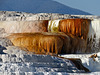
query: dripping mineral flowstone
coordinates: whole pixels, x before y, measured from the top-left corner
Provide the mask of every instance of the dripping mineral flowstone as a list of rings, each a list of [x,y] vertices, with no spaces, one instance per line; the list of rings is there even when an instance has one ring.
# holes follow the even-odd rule
[[[60,34],[64,34],[65,35],[66,33],[67,39],[68,41],[68,37],[70,42],[67,41],[66,44],[64,40],[64,45],[67,44],[67,47],[66,48],[69,48],[66,50],[65,47],[61,47],[63,48],[61,49],[65,49],[59,53],[61,53],[62,52],[66,54],[67,53],[91,53],[100,51],[99,48],[100,48],[99,45],[99,39],[100,41],[99,36],[100,38],[99,33],[99,26],[100,24],[99,19],[95,19],[91,21],[89,19],[63,19],[61,20],[49,20],[51,21],[46,20],[42,20],[26,21],[0,21],[0,28],[6,29],[5,30],[5,32],[8,33],[30,33],[41,32],[39,33],[43,32],[52,33],[50,32],[56,33],[63,32]],[[49,50],[52,50],[52,48],[50,47],[51,49]],[[90,23],[91,22],[91,25]]]
[[[87,36],[89,31],[90,20],[88,19],[65,19],[61,20],[50,20],[48,26],[48,31],[51,32],[49,31],[54,32],[65,32],[63,33],[68,34],[69,33],[73,35],[84,39],[87,40]]]
[[[25,47],[26,48],[31,52],[35,53],[36,54],[45,54],[56,55],[60,54],[64,53],[62,54],[78,53],[85,53],[86,49],[86,45],[87,45],[85,40],[83,39],[81,39],[72,35],[71,34],[67,35],[63,33],[53,33],[44,32],[40,33],[18,33],[12,34],[6,38],[9,38],[15,46]]]
[[[88,53],[92,53],[96,52],[94,53],[100,52],[100,19],[93,19],[91,22],[89,29],[88,38],[88,43],[87,41],[88,45],[87,50],[90,52]]]

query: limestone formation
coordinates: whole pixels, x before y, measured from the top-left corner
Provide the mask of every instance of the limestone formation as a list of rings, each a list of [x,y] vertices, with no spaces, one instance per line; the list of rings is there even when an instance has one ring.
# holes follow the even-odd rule
[[[63,59],[61,58],[48,55],[29,55],[21,54],[18,56],[17,56],[13,54],[3,54],[5,55],[0,55],[0,74],[3,75],[24,75],[22,74],[26,75],[24,74],[31,75],[40,75],[44,73],[44,75],[49,74],[47,73],[51,73],[50,75],[54,74],[54,75],[59,73],[61,74],[65,74],[65,75],[69,73],[83,73],[87,72],[82,65],[83,64],[79,62],[79,59],[73,59],[71,60],[67,59]],[[75,61],[77,63],[75,63],[71,61]],[[75,65],[80,65],[78,66]]]
[[[86,49],[87,45],[85,40],[83,39],[77,38],[79,37],[74,36],[71,34],[67,34],[67,35],[63,33],[53,33],[43,32],[41,33],[20,33],[12,34],[9,36],[8,37],[13,43],[15,46],[25,47],[26,48],[31,52],[38,54],[48,54],[53,55],[62,54],[77,53],[85,53],[86,51]]]
[[[61,20],[50,20],[48,24],[48,32],[59,32],[59,21]]]
[[[61,20],[59,24],[59,31],[66,33],[66,34],[69,33],[73,35],[81,38],[87,40],[87,36],[89,31],[90,20],[88,19],[63,19],[65,20]]]
[[[87,43],[87,47],[88,53],[95,53],[100,51],[100,19],[94,19],[91,21],[91,25],[89,27],[88,39]],[[91,50],[91,51],[90,52],[90,50]]]
[[[48,22],[47,20],[43,20],[39,21],[0,21],[0,28],[4,28],[6,33],[27,33],[40,32],[47,32]]]
[[[0,75],[3,75],[6,71],[6,75],[15,74],[18,72],[20,73],[18,74],[47,74],[51,73],[51,75],[54,74],[60,74],[73,73],[85,72],[94,71],[100,71],[98,64],[99,66],[100,64],[99,58],[100,56],[100,52],[99,54],[95,54],[91,56],[87,60],[86,56],[88,55],[77,54],[80,53],[85,53],[89,52],[90,53],[100,51],[100,29],[99,31],[100,25],[100,20],[92,20],[90,26],[90,20],[88,19],[100,18],[100,17],[95,16],[83,15],[70,15],[64,14],[44,13],[40,13],[36,14],[19,12],[12,12],[0,11]],[[60,53],[67,54],[66,57],[70,56],[68,57],[72,59],[66,59],[61,57],[58,58],[58,55],[57,57],[51,56],[50,55],[55,55],[62,54]],[[53,27],[51,24],[51,28],[49,32],[49,26],[48,26],[50,21],[52,22],[53,19]],[[78,59],[75,57],[80,58],[78,57],[81,56],[82,62],[87,68],[84,67],[81,63],[80,59]],[[74,19],[76,18],[85,18],[83,19]],[[76,54],[76,57],[73,54]],[[38,54],[42,54],[43,55],[38,55]],[[71,58],[74,57],[75,59],[73,59]],[[59,25],[55,25],[55,23],[57,24]],[[3,36],[7,36],[6,38]],[[45,54],[49,54],[49,55],[45,55]],[[73,55],[67,55],[69,54],[71,54]],[[10,33],[12,34],[7,34]],[[88,41],[87,39],[88,37]]]
[[[0,37],[0,45],[4,47],[13,46],[13,44],[9,39],[4,37]]]
[[[87,41],[83,39],[78,38],[78,43],[77,48],[75,52],[77,54],[78,53],[82,53],[80,54],[84,53],[87,53],[88,52],[87,49]]]
[[[25,54],[23,55],[28,54],[28,50],[26,48],[15,46],[9,46],[5,48],[7,49],[5,50],[3,50],[3,52],[11,55],[12,54],[13,55],[17,55],[18,56],[22,54]],[[31,54],[30,52],[29,54]]]
[[[12,42],[8,39],[6,38],[0,37],[0,54],[6,54],[2,51],[6,49],[6,47],[11,46],[13,46]]]
[[[88,15],[73,15],[69,14],[71,15],[67,14],[63,14],[51,13],[28,13],[22,12],[8,11],[0,11],[0,21],[28,21],[41,20],[51,20],[64,19],[77,18],[91,19],[96,19],[100,18],[100,16]]]
[[[63,14],[47,13],[40,13],[36,14],[20,12],[15,12],[4,11],[0,12],[0,37],[5,36],[5,35],[1,34],[6,32],[8,36],[8,33],[26,33],[43,32],[57,32],[59,33],[60,31],[66,33],[66,36],[68,37],[64,37],[62,38],[67,38],[67,40],[63,39],[63,43],[64,43],[62,48],[61,53],[79,53],[83,52],[81,53],[88,52],[86,53],[98,52],[100,49],[99,44],[100,39],[98,38],[99,36],[99,19],[95,19],[93,18],[99,18],[99,16],[80,15],[69,15]],[[88,19],[94,19],[94,20],[91,21],[91,26],[90,24],[90,20]],[[72,37],[67,34],[71,34],[73,35]],[[49,25],[48,27],[49,23],[51,26],[51,29],[48,28],[50,28]],[[50,22],[50,20],[53,24],[53,25],[50,24]],[[81,19],[78,18],[82,17],[81,18]],[[78,19],[75,19],[76,17]],[[87,46],[87,51],[86,49]],[[73,17],[74,19],[72,19]],[[68,39],[69,37],[69,41]],[[88,37],[88,41],[87,39]],[[98,27],[95,27],[96,26]],[[79,39],[80,38],[82,39]]]
[[[58,35],[54,33],[55,34],[51,33],[16,33],[18,34],[13,34],[8,37],[13,43],[15,46],[19,46],[27,48],[28,50],[34,53],[39,54],[56,54],[61,53],[62,48],[64,43],[63,42],[69,38],[65,37],[67,38],[62,38],[65,36],[62,36],[58,34]],[[63,48],[66,49],[70,49],[68,48]],[[65,46],[63,47],[67,47],[69,46]],[[69,42],[67,41],[66,41],[67,43]]]
[[[48,52],[57,54],[60,53],[65,53],[63,54],[70,53],[84,53],[86,52],[87,42],[86,44],[87,40],[87,37],[89,29],[89,26],[90,20],[86,19],[65,19],[63,20],[59,20],[49,21],[49,22],[48,24],[48,20],[43,20],[39,21],[41,20],[29,21],[1,21],[0,24],[1,22],[0,28],[4,28],[6,33],[9,34],[7,33],[32,33],[39,32],[39,33],[43,32],[41,33],[48,32],[44,34],[47,36],[49,34],[53,34],[53,36],[58,36],[57,34],[62,35],[58,37],[60,37],[60,38],[63,43],[60,44],[62,45],[58,47],[62,47],[57,50],[53,47],[54,48],[52,51],[52,46],[53,46],[55,42],[54,43],[54,38],[52,38],[53,40],[49,43],[48,43],[50,39],[45,38],[43,37],[37,40],[38,44],[42,44],[43,45],[38,48],[34,46],[36,45],[32,44],[33,46],[28,45],[28,43],[27,44],[28,51],[29,50],[35,49],[34,50],[33,52],[35,53],[37,52],[39,54],[45,54],[47,53],[48,55]],[[24,45],[22,44],[25,48],[26,45],[25,44],[27,43],[23,42],[25,43]],[[40,33],[38,37],[34,37],[37,38],[41,36]],[[23,39],[23,40],[24,41],[26,38]],[[28,42],[30,41],[28,39],[28,41],[26,40]],[[39,41],[43,40],[42,41],[42,42]],[[47,42],[47,43],[45,42],[46,40]],[[46,43],[45,45],[43,44]],[[15,45],[18,46],[20,45]],[[42,47],[44,48],[39,48]],[[44,50],[46,49],[47,51]],[[17,35],[19,34],[15,34]],[[48,38],[50,38],[49,36]],[[34,40],[33,38],[32,40]],[[35,40],[34,42],[36,42]],[[51,33],[52,32],[54,33]],[[46,48],[47,47],[49,48]],[[56,52],[53,52],[54,51]]]
[[[87,44],[86,40],[82,39],[81,39],[78,37],[74,36],[71,34],[67,34],[67,35],[70,39],[70,46],[69,50],[63,49],[67,51],[63,52],[66,54],[67,53],[74,54],[72,53],[76,54],[81,53],[85,53],[86,52]],[[68,44],[68,43],[67,42],[67,44]],[[69,52],[68,53],[68,51],[69,51]]]

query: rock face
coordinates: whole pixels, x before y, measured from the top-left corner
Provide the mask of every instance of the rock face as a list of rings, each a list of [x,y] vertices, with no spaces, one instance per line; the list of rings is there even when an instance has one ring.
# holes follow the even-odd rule
[[[55,35],[56,36],[57,32],[61,33],[62,35],[60,36],[60,39],[63,39],[61,40],[63,42],[63,44],[61,43],[61,46],[58,46],[62,48],[59,48],[59,49],[57,48],[58,50],[56,50],[54,51],[55,48],[53,48],[53,51],[52,51],[52,46],[56,44],[54,44],[55,42],[53,42],[54,40],[52,40],[52,42],[50,43],[50,45],[48,45],[49,43],[47,43],[44,45],[43,41],[42,42],[37,42],[41,44],[43,44],[42,46],[39,47],[43,47],[43,49],[42,48],[35,48],[34,51],[32,50],[33,49],[33,46],[30,47],[30,45],[27,45],[28,47],[27,47],[29,51],[30,50],[30,51],[33,51],[33,52],[36,51],[35,53],[37,52],[39,54],[43,53],[43,54],[47,53],[48,54],[47,52],[52,52],[52,53],[58,54],[58,53],[63,53],[66,54],[66,53],[85,53],[86,51],[87,44],[85,40],[86,40],[87,34],[88,33],[88,27],[89,26],[86,19],[86,25],[83,24],[81,25],[81,22],[83,23],[83,22],[85,22],[84,19],[66,19],[66,20],[55,20],[50,23],[50,20],[48,25],[48,20],[36,20],[36,21],[2,21],[0,22],[1,25],[0,25],[0,28],[5,29],[5,31],[6,33],[34,33],[34,32],[40,32],[41,33],[42,32],[43,33],[43,32],[55,32],[51,34],[55,34],[53,36]],[[80,23],[78,24],[78,26],[75,24],[75,26],[71,24],[69,24],[70,22],[69,20],[78,20]],[[68,23],[69,24],[69,26],[66,26],[66,22],[67,22],[67,20],[69,21]],[[74,30],[73,29],[71,29],[71,26],[74,26]],[[16,43],[16,46],[21,46],[21,44],[20,45],[18,45],[18,43]],[[87,28],[85,30],[85,27],[84,26],[87,26]],[[25,47],[26,45],[24,43],[23,46]],[[44,41],[47,41],[47,39],[44,38],[45,39]],[[29,40],[27,42],[24,42],[25,43],[29,42]],[[36,46],[33,43],[34,47]],[[47,51],[45,52],[45,48]],[[64,24],[63,23],[62,21],[64,21]],[[26,39],[24,38],[23,41]],[[41,49],[42,49],[42,52],[41,52]],[[39,49],[38,51],[36,50]],[[77,21],[75,21],[76,23]],[[61,28],[60,26],[62,26]],[[51,29],[49,29],[51,27]],[[61,29],[63,30],[61,31]],[[72,32],[71,30],[73,30]],[[66,35],[64,33],[66,33]],[[82,43],[81,45],[80,43]],[[46,47],[48,47],[47,49]],[[74,21],[71,21],[74,22]],[[85,33],[82,33],[85,32]],[[45,34],[48,35],[48,34]],[[37,37],[34,37],[37,38]],[[53,22],[55,22],[53,23]],[[51,25],[51,24],[53,24]],[[68,29],[68,28],[70,28]],[[65,32],[65,31],[67,31]],[[30,40],[31,41],[31,39]],[[46,45],[46,47],[45,46]],[[40,51],[38,52],[38,51]],[[57,52],[57,51],[59,51]],[[57,21],[57,22],[56,22]],[[61,24],[62,23],[62,24]],[[56,25],[56,26],[55,26]],[[65,26],[64,25],[65,25]],[[79,25],[80,25],[80,26]],[[75,27],[76,26],[76,27]],[[78,27],[79,26],[79,27]],[[73,28],[73,27],[72,27]],[[82,28],[83,27],[83,28]],[[80,29],[81,28],[81,29]],[[87,29],[87,30],[86,30]],[[61,31],[61,32],[60,32]],[[77,31],[77,32],[76,32]],[[63,32],[64,32],[64,33]],[[74,34],[73,33],[74,33]],[[64,35],[63,34],[64,34]],[[63,36],[62,35],[63,35]],[[42,38],[41,38],[42,39]],[[83,39],[83,40],[82,40]],[[85,39],[85,40],[84,39]],[[35,41],[34,41],[35,42]],[[15,43],[14,43],[15,44]],[[36,43],[35,43],[36,44]],[[50,47],[49,47],[50,46]],[[72,46],[72,47],[71,46]],[[54,51],[54,52],[53,52]],[[56,52],[55,52],[56,51]],[[41,53],[40,52],[41,52]]]
[[[73,35],[84,39],[87,40],[87,36],[89,31],[90,20],[88,19],[63,19],[65,20],[61,20],[59,24],[59,31],[63,32],[67,34],[69,33]]]
[[[0,21],[0,25],[1,23],[0,28],[4,28],[6,33],[27,33],[40,32],[47,32],[48,22],[47,20],[43,20],[39,21]]]
[[[63,54],[74,53],[85,53],[86,51],[86,49],[87,45],[85,40],[83,39],[81,39],[70,34],[71,35],[67,35],[63,33],[51,33],[43,32],[41,33],[20,33],[12,34],[9,36],[8,37],[12,42],[15,46],[25,47],[26,48],[31,52],[35,53],[36,54],[47,54],[54,55],[65,53]]]
[[[78,39],[78,43],[76,51],[76,55],[78,53],[87,53],[88,52],[87,47],[87,41],[83,39]]]
[[[20,15],[18,16],[17,17],[23,17],[23,14],[26,18],[23,20],[19,19],[20,20],[9,20],[11,19],[7,20],[1,21],[0,22],[1,33],[5,32],[8,33],[25,33],[42,32],[52,32],[53,29],[53,32],[58,32],[60,31],[66,33],[67,36],[70,37],[67,35],[71,34],[77,37],[73,37],[73,40],[71,36],[70,39],[71,41],[69,45],[73,46],[73,48],[65,47],[69,49],[65,50],[63,50],[63,52],[68,53],[76,53],[79,52],[80,54],[82,50],[82,53],[87,52],[87,53],[94,52],[98,52],[100,50],[99,47],[99,42],[98,42],[99,40],[99,19],[91,20],[91,24],[90,25],[90,20],[86,19],[71,19],[72,18],[81,18],[78,15],[74,16],[76,15],[71,16],[73,15],[59,14],[50,14],[46,13],[32,14],[12,12],[1,12],[4,14],[0,16],[2,17],[0,18],[4,18],[4,15],[6,19],[10,17],[10,18],[14,18],[17,19],[16,17],[16,16],[17,15]],[[53,24],[55,25],[51,26],[51,30],[49,30],[49,25],[48,27],[50,21],[53,22],[51,21],[55,22]],[[83,18],[91,18],[88,16],[83,16]],[[96,39],[98,39],[98,41],[93,40],[95,39],[95,33],[96,35]],[[91,17],[93,18],[97,18],[99,17],[93,16]],[[83,40],[81,40],[81,39],[86,39],[84,40],[86,40],[86,42]],[[74,42],[72,45],[72,41],[73,42],[76,41],[74,45]],[[30,20],[29,17],[32,17]],[[92,36],[92,41],[91,38],[91,34]],[[70,19],[66,19],[66,18],[70,18]],[[80,40],[77,38],[81,38]],[[87,38],[88,38],[88,42],[87,42]],[[80,47],[76,47],[76,45],[78,46]],[[11,16],[8,15],[12,14]],[[98,27],[96,27],[94,26],[98,26]],[[1,37],[2,35],[2,34],[0,35]],[[79,40],[81,41],[79,43]],[[68,45],[67,43],[69,42],[65,43]],[[86,51],[86,46],[87,48],[87,49]],[[76,48],[77,50],[77,51],[75,50]],[[54,19],[59,19],[57,20]],[[69,51],[71,50],[72,52]],[[15,16],[14,14],[15,14],[16,14]],[[89,45],[87,46],[85,45]],[[26,19],[27,18],[29,19]],[[81,43],[83,44],[80,44]]]
[[[82,53],[88,52],[86,51],[87,45],[87,44],[86,40],[80,38],[76,36],[74,36],[71,34],[67,34],[68,37],[69,35],[70,41],[70,46],[71,46],[69,51],[71,51],[69,53],[72,54],[75,53],[73,54]],[[69,52],[66,52],[64,53],[68,53]]]
[[[62,20],[50,20],[48,26],[48,31],[51,32],[64,32],[66,35],[71,34],[74,36],[76,36],[87,41],[89,29],[90,24],[90,20],[88,19],[64,19]]]
[[[87,41],[88,45],[87,50],[92,50],[88,52],[90,53],[93,52],[91,53],[95,52],[95,53],[100,51],[100,19],[95,19],[91,21],[91,24],[89,28],[88,39],[88,43]]]
[[[63,32],[67,34],[68,33],[73,34],[71,35],[77,36],[86,40],[87,38],[88,32],[89,30],[90,20],[86,19],[67,19],[63,20],[57,20],[51,21],[51,22],[48,27],[48,20],[43,20],[37,21],[39,20],[31,21],[2,21],[1,20],[0,25],[1,23],[0,28],[4,28],[6,33],[26,33],[41,32],[49,32],[47,31],[52,32]],[[53,26],[56,25],[58,26]],[[77,23],[78,21],[78,25]],[[59,23],[56,23],[57,22]]]
[[[63,44],[63,39],[60,39],[62,38],[58,35],[53,35],[53,33],[42,33],[44,34],[40,33],[30,33],[32,34],[24,33],[26,34],[23,33],[21,34],[13,34],[8,37],[9,39],[10,37],[10,39],[13,43],[15,46],[19,46],[27,48],[28,50],[34,53],[39,54],[48,54],[52,53],[56,54],[61,53],[61,51]]]

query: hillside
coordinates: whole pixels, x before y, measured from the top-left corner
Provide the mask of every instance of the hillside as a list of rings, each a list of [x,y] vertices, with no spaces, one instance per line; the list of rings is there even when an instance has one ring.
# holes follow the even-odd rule
[[[73,8],[70,7],[57,2],[52,0],[5,0],[7,1],[3,0],[0,0],[0,11],[18,11],[32,13],[53,13],[68,14],[83,15],[90,15],[90,13],[84,12],[84,11]]]

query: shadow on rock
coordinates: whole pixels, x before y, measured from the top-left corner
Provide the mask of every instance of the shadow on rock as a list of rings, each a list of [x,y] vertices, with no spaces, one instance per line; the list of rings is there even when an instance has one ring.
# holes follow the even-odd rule
[[[7,54],[2,51],[7,49],[6,48],[6,47],[0,45],[0,54]]]

